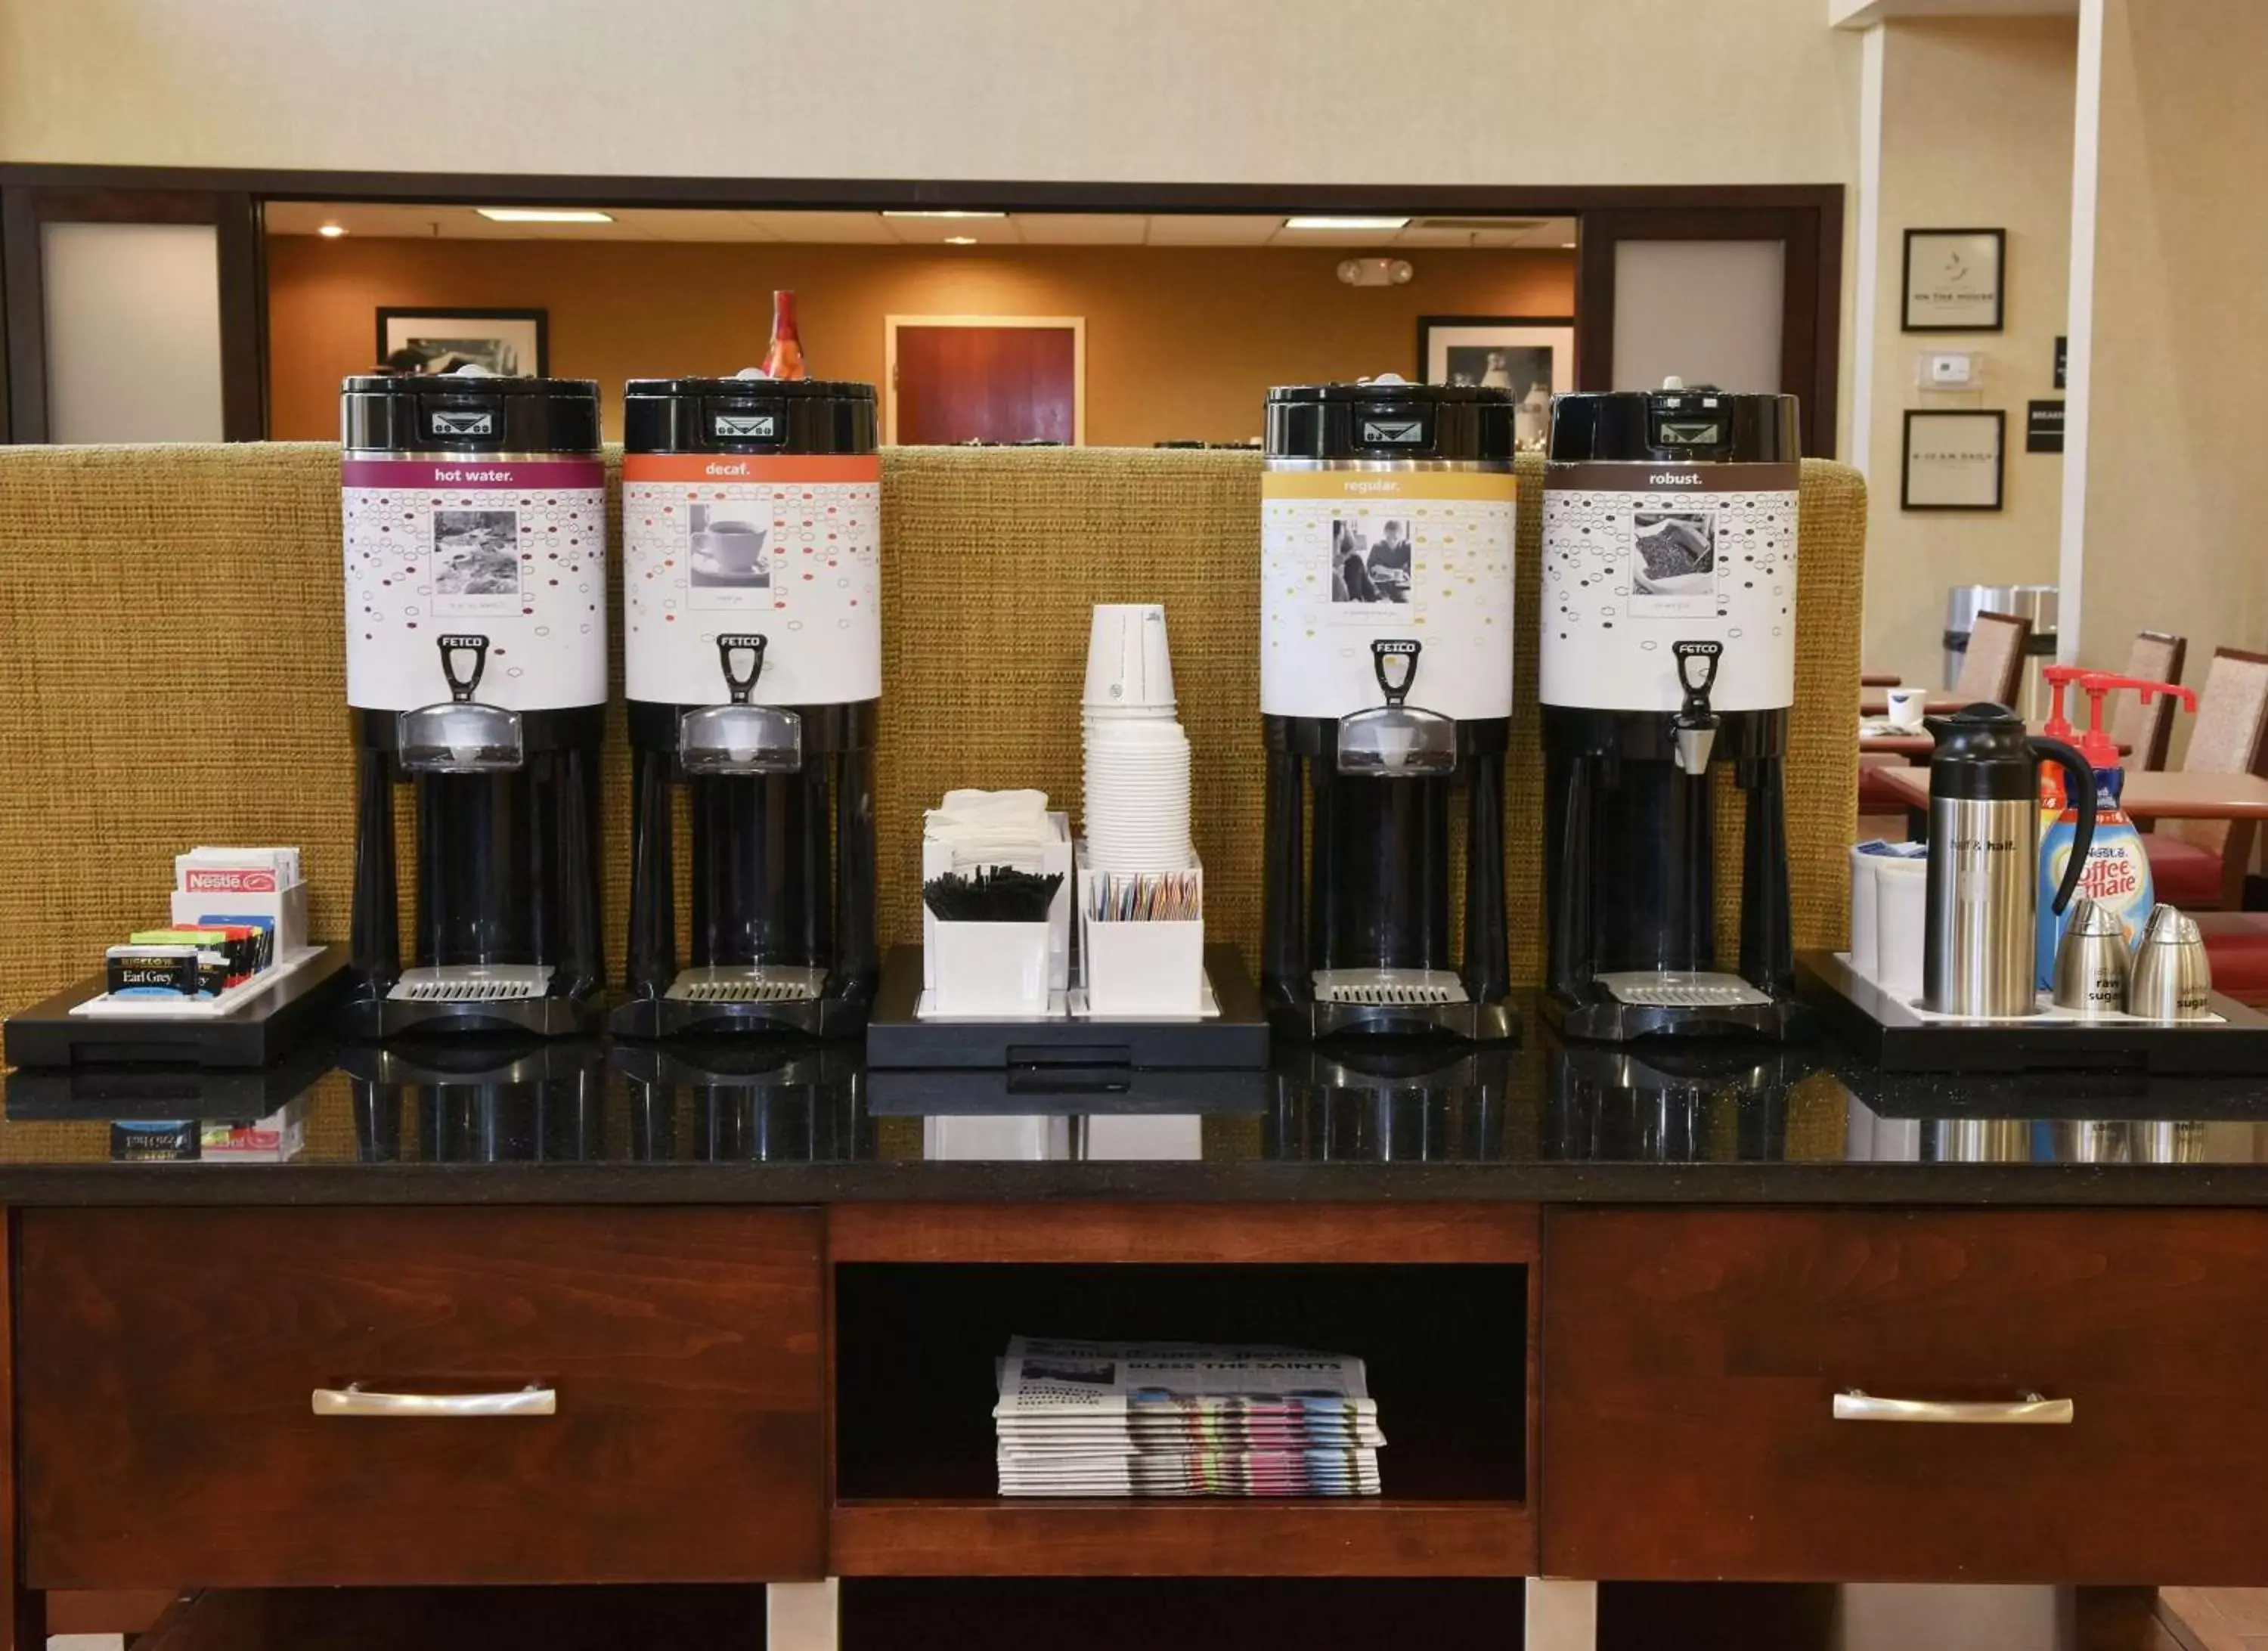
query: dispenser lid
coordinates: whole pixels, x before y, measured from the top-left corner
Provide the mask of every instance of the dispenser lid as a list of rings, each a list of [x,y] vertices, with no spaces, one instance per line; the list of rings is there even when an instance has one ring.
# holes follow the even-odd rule
[[[1571,393],[1553,397],[1549,455],[1552,462],[1650,462],[1767,463],[1793,462],[1800,457],[1798,398],[1789,394],[1727,391],[1707,384],[1689,386],[1673,376],[1658,389]]]
[[[718,453],[863,455],[875,453],[879,440],[875,387],[861,382],[747,377],[680,377],[630,380],[624,387],[624,451],[635,453]]]
[[[1268,394],[1265,452],[1270,459],[1486,461],[1508,464],[1513,457],[1515,399],[1508,387],[1418,384],[1388,374],[1357,382],[1274,387]]]
[[[453,372],[442,374],[355,375],[344,380],[342,398],[342,439],[349,452],[424,452],[597,455],[600,444],[599,387],[595,380]]]

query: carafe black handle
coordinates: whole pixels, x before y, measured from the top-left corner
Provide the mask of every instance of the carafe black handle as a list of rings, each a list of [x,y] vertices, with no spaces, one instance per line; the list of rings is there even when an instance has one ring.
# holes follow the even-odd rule
[[[1373,639],[1373,671],[1388,706],[1402,707],[1413,684],[1423,643],[1414,639]]]
[[[2062,880],[2050,910],[2059,917],[2074,894],[2090,851],[2097,805],[2097,790],[2092,767],[2079,749],[2059,740],[2035,735],[2028,737],[2028,745],[2037,756],[2055,762],[2066,770],[2071,780],[2071,793],[2076,811],[2073,845]]]
[[[733,705],[748,705],[754,688],[761,676],[767,643],[766,635],[760,633],[719,635],[717,639],[722,669]],[[735,668],[736,656],[747,656],[749,666],[744,674]]]

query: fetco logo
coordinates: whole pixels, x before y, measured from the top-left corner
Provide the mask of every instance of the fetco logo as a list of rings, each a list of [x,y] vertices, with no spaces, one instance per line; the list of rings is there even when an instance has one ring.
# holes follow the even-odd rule
[[[447,412],[436,410],[431,416],[432,431],[438,435],[468,437],[493,434],[493,415],[490,412]]]
[[[1703,484],[1700,475],[1689,472],[1665,472],[1651,474],[1647,478],[1650,485],[1668,487],[1697,487]]]
[[[438,638],[438,645],[444,651],[467,650],[485,652],[490,641],[487,636],[475,634],[450,634]]]

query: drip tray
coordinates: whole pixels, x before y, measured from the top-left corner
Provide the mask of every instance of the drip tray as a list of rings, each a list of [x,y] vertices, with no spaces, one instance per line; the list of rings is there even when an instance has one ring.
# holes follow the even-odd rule
[[[1465,1005],[1469,999],[1461,978],[1452,971],[1389,969],[1337,969],[1315,971],[1310,980],[1317,1003],[1381,1007],[1415,1007]]]
[[[552,965],[458,965],[413,969],[404,972],[387,994],[390,1001],[427,1004],[492,1003],[540,999],[546,995],[556,970]]]
[[[1695,1009],[1769,1006],[1773,999],[1741,977],[1726,971],[1613,971],[1595,977],[1596,983],[1620,1002],[1646,1008]]]
[[[666,1000],[696,1004],[812,1003],[822,995],[828,971],[810,966],[766,965],[726,965],[691,968],[679,974],[664,994]]]

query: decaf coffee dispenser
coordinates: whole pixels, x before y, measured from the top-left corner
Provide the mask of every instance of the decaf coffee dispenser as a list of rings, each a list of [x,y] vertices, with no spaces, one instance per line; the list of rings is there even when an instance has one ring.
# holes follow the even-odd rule
[[[614,1029],[632,1036],[762,1030],[848,1036],[863,1030],[877,979],[873,750],[880,688],[880,486],[874,389],[865,384],[737,379],[632,380],[626,388],[623,494],[626,691],[635,766],[634,841],[627,1001],[615,1012]],[[687,793],[689,933],[680,946],[672,799],[681,785]]]
[[[604,974],[598,913],[598,762],[608,690],[608,530],[594,382],[462,374],[350,377],[342,393],[347,688],[358,752],[357,837],[347,1030],[365,1037],[410,1030],[573,1032],[593,1020]],[[398,931],[394,786],[406,781],[413,789],[416,934],[407,967]]]
[[[1513,689],[1513,400],[1504,389],[1418,385],[1388,379],[1271,389],[1267,411],[1262,572],[1261,698],[1267,755],[1264,991],[1273,1023],[1288,1036],[1449,1034],[1479,1041],[1512,1037],[1504,876],[1504,780]],[[1462,902],[1462,954],[1453,950],[1453,912]],[[1462,881],[1451,850],[1462,822]]]
[[[1659,391],[1565,394],[1555,400],[1545,488],[1539,667],[1546,782],[1547,1010],[1571,1036],[1619,1040],[1651,1034],[1724,1033],[1780,1038],[1808,1030],[1808,1013],[1793,1000],[1783,768],[1794,688],[1799,455],[1795,398],[1686,387],[1672,379]],[[1718,771],[1727,764],[1745,800],[1737,973],[1720,967],[1715,943]]]

